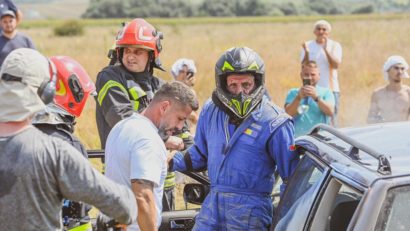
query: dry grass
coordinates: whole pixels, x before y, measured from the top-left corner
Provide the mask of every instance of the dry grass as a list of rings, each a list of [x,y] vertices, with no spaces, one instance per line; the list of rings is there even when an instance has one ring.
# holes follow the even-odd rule
[[[224,23],[220,24],[198,23],[182,23],[160,24],[160,20],[156,25],[165,35],[163,52],[160,57],[167,70],[177,58],[186,57],[196,60],[198,68],[198,83],[195,87],[201,102],[206,101],[214,87],[214,65],[216,60],[224,50],[233,46],[248,46],[257,51],[265,61],[267,86],[273,101],[282,107],[288,88],[299,86],[299,54],[301,42],[313,38],[312,25],[316,18],[307,18],[294,21],[282,22]],[[342,95],[340,121],[340,126],[352,126],[364,124],[367,114],[371,92],[376,87],[384,84],[381,69],[384,62],[388,56],[395,54],[402,55],[410,61],[410,37],[408,33],[410,29],[410,23],[407,17],[379,19],[375,16],[343,20],[336,18],[330,20],[333,25],[332,37],[343,45],[343,62],[339,71]],[[118,27],[114,26],[86,26],[84,35],[80,37],[69,37],[59,38],[52,35],[52,28],[28,28],[22,30],[33,38],[38,49],[46,55],[68,55],[79,61],[86,69],[94,80],[97,74],[108,62],[106,56],[107,50],[111,46]],[[76,133],[88,148],[99,148],[99,143],[94,114],[95,103],[91,98],[82,116],[79,120]],[[157,72],[158,77],[170,80],[170,72]]]

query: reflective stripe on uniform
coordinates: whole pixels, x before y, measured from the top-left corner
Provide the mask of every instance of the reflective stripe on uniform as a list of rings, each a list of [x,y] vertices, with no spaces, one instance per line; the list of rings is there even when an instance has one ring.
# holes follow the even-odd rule
[[[113,87],[119,87],[124,93],[124,94],[128,95],[128,93],[125,87],[120,83],[113,80],[110,80],[106,82],[102,88],[98,93],[98,102],[100,106],[102,105],[102,101],[103,101],[109,89]]]
[[[146,96],[146,92],[144,91],[140,88],[136,87],[133,87],[129,89],[129,93],[132,99],[133,102],[134,100],[134,104],[133,107],[134,111],[138,111],[140,102],[139,101],[138,99],[141,97]]]
[[[182,133],[176,136],[179,137],[182,139],[186,139],[189,138],[191,134],[189,133],[191,132],[187,131]]]
[[[169,172],[166,177],[165,181],[164,186],[165,189],[173,187],[176,185],[175,180],[175,172]]]
[[[68,230],[69,231],[92,231],[92,227],[91,222],[87,222],[89,223],[84,224]]]

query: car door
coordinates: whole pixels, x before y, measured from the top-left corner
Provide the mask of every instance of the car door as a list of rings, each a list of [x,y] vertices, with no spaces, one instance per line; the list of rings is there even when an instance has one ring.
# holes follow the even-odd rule
[[[186,209],[163,212],[162,215],[162,221],[160,226],[159,231],[175,231],[179,230],[184,231],[188,231],[192,229],[195,223],[195,218],[199,212],[199,208],[188,209],[188,206],[186,206]],[[197,182],[194,184],[200,184],[206,186],[210,185],[208,177],[204,174],[193,172],[181,172],[186,176],[185,182]],[[175,197],[179,197],[186,196],[181,193],[176,193]],[[185,202],[186,203],[186,198],[182,198]],[[205,197],[206,195],[201,196]],[[205,194],[204,192],[201,193]]]
[[[281,200],[277,210],[274,215],[274,224],[271,230],[280,230],[278,231],[287,230],[292,231],[299,230],[303,230],[304,228],[310,212],[315,201],[318,197],[321,188],[325,183],[329,173],[328,167],[312,154],[306,151],[305,155],[301,159],[292,177],[289,182],[285,192]]]

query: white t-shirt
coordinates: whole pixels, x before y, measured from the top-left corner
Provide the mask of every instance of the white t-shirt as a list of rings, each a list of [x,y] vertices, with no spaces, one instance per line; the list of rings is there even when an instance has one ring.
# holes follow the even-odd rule
[[[335,92],[340,92],[338,80],[338,74],[337,69],[332,69],[332,73],[330,73],[330,69],[328,60],[322,46],[315,41],[317,40],[309,40],[307,44],[309,52],[309,60],[315,61],[318,65],[320,74],[320,78],[317,84],[318,86],[332,89]],[[341,61],[342,59],[342,50],[341,46],[338,42],[328,39],[327,42],[327,48],[330,54],[335,58]],[[303,61],[305,54],[304,48],[303,50],[302,48],[300,56],[300,60]],[[330,86],[329,75],[332,74],[333,86],[334,87]]]
[[[162,202],[164,181],[167,173],[167,165],[166,160],[167,152],[164,143],[158,134],[158,130],[152,122],[144,116],[135,113],[130,117],[125,119],[116,124],[108,136],[105,151],[106,171],[105,175],[116,182],[127,186],[131,189],[131,179],[141,179],[148,180],[154,183],[154,192],[157,215],[157,228],[161,223]],[[140,230],[137,223],[135,223],[127,227],[127,231]]]

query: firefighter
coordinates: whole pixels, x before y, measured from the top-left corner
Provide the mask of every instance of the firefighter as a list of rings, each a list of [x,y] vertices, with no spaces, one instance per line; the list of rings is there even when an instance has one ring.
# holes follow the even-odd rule
[[[75,119],[80,116],[89,96],[95,93],[95,86],[82,66],[72,58],[65,56],[55,56],[50,58],[56,69],[56,94],[53,102],[47,105],[45,110],[36,114],[33,120],[33,124],[40,130],[47,134],[61,139],[69,143],[74,147],[87,159],[87,151],[81,143],[79,139],[73,135],[75,123]],[[90,230],[91,226],[90,218],[88,212],[92,207],[80,202],[75,202],[68,200],[64,200],[62,213],[63,223],[65,230]]]

